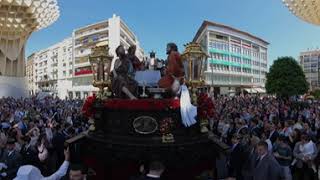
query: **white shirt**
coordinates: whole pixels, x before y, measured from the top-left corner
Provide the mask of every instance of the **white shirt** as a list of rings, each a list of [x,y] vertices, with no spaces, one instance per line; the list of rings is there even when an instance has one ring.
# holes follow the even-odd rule
[[[64,176],[66,175],[69,165],[69,163],[68,161],[64,161],[62,165],[60,167],[55,173],[48,177],[43,177],[43,176],[38,168],[35,167],[30,165],[21,166],[18,171],[17,173],[17,177],[13,179],[16,180],[59,180]]]
[[[268,144],[268,150],[271,154],[272,153],[273,147],[272,143],[270,139],[268,139],[264,141]]]
[[[148,174],[145,176],[149,177],[154,178],[159,178],[161,177],[157,175]]]
[[[60,167],[55,173],[48,177],[44,177],[43,179],[40,180],[59,180],[66,175],[69,165],[69,162],[68,161],[64,161],[62,165]]]

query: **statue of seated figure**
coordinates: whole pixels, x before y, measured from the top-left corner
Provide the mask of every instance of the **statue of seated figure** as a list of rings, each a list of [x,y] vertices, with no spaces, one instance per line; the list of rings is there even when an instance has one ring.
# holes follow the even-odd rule
[[[112,92],[114,93],[115,97],[121,98],[125,98],[136,99],[138,83],[133,79],[134,73],[133,65],[132,64],[125,52],[124,46],[120,45],[121,46],[118,46],[116,50],[116,54],[118,58],[115,62],[114,66],[114,70],[112,72],[113,77],[112,82]]]

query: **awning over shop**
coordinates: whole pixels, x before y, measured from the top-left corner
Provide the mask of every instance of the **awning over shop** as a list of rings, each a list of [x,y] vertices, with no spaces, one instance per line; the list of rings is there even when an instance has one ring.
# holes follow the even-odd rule
[[[266,93],[266,90],[262,88],[255,88],[255,90],[259,93]]]
[[[266,90],[262,88],[245,88],[244,90],[248,92],[249,93],[266,93]]]
[[[257,91],[253,88],[244,88],[246,89],[243,89],[249,93],[257,93]]]

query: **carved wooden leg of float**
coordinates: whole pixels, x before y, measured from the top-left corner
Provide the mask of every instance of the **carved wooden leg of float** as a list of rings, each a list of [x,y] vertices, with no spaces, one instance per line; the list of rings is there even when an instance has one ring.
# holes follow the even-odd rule
[[[162,143],[171,143],[175,142],[174,137],[172,133],[168,133],[170,134],[166,134],[162,135]]]
[[[209,129],[208,131],[208,127],[209,123],[207,119],[201,119],[200,122],[200,129],[201,133],[208,133]]]
[[[93,118],[89,118],[88,124],[89,123],[90,124],[89,129],[89,131],[95,131],[95,123],[94,125],[95,122]]]
[[[197,106],[197,100],[198,102],[197,93],[197,88],[195,87],[190,87],[189,90],[190,93],[191,91],[191,103],[195,106]]]

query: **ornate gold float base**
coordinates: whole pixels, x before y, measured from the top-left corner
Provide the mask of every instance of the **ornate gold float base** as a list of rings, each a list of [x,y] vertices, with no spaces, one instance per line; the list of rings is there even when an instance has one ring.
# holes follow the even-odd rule
[[[200,132],[203,133],[208,133],[209,131],[208,127],[209,123],[208,120],[204,119],[200,120]]]
[[[172,133],[170,133],[168,134],[162,135],[162,143],[171,143],[175,142],[174,137]]]

